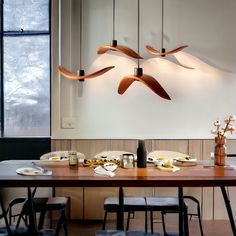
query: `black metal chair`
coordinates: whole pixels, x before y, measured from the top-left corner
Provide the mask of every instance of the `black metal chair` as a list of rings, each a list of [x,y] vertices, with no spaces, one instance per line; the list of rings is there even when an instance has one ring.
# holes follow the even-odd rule
[[[60,213],[59,219],[57,223],[56,228],[54,235],[58,236],[60,231],[61,226],[63,225],[65,236],[69,235],[68,234],[68,232],[66,216],[66,208],[68,204],[68,198],[66,197],[34,197],[36,191],[36,187],[32,192],[32,196],[33,196],[32,200],[35,213],[40,213],[39,218],[38,229],[41,230],[43,229],[44,221],[46,212],[50,213],[56,211]],[[22,198],[16,198],[11,201],[9,205],[9,212],[11,212],[9,215],[9,222],[12,222],[12,218],[18,217],[16,225],[16,228],[19,228],[22,221],[27,227],[29,226],[29,222],[28,218],[29,214],[29,209],[28,200],[25,198],[20,197]],[[21,210],[19,213],[13,214],[12,213],[12,208],[14,207],[18,204],[23,202],[23,198],[25,200]],[[52,224],[52,220],[50,217],[50,228],[53,228]]]
[[[153,232],[153,211],[157,211],[161,212],[163,231],[165,236],[169,235],[166,230],[165,222],[165,218],[164,215],[168,213],[178,213],[179,209],[179,199],[174,197],[147,197],[146,199],[147,207],[150,212],[151,230],[152,234]],[[204,236],[202,224],[201,219],[200,206],[199,201],[195,198],[191,196],[184,196],[184,199],[189,199],[194,202],[197,206],[197,212],[195,213],[189,213],[188,211],[188,207],[185,200],[184,209],[184,218],[185,230],[188,230],[188,216],[190,216],[190,220],[192,216],[196,216],[198,217],[200,232],[201,232],[201,236]]]
[[[0,215],[0,219],[3,219],[5,224],[5,227],[0,227],[0,235],[11,235],[9,236],[13,235],[12,229],[10,227],[7,217],[7,211],[5,209],[3,201],[1,195],[0,197],[1,211]]]
[[[145,232],[147,232],[147,212],[146,201],[144,197],[124,197],[124,212],[128,212],[127,222],[126,229],[128,232],[129,228],[129,224],[131,217],[132,213],[133,214],[133,216],[136,211],[141,211],[145,212]],[[107,197],[104,202],[104,209],[105,211],[104,216],[103,225],[102,229],[105,230],[107,218],[107,214],[110,213],[117,213],[119,209],[119,201],[118,197]]]
[[[9,209],[8,207],[6,211],[1,194],[0,192],[0,219],[3,219],[5,226],[0,227],[0,235],[3,236],[8,236],[23,235],[21,236],[29,235],[28,232],[28,228],[24,227],[21,227],[17,228],[14,226],[13,226],[10,224],[9,223],[7,215],[9,213]],[[47,234],[46,234],[42,232],[41,233],[42,236],[53,236],[53,233],[48,231]]]
[[[52,197],[47,199],[46,204],[44,204],[40,211],[39,225],[38,228],[41,229],[43,228],[45,216],[46,212],[57,211],[61,212],[60,213],[59,219],[56,227],[55,236],[59,235],[60,229],[62,225],[63,225],[65,236],[69,235],[68,234],[67,222],[66,213],[66,207],[68,203],[68,198],[66,197]],[[40,205],[37,206],[40,207]],[[37,199],[39,199],[38,197]],[[39,210],[38,208],[37,210]]]
[[[20,215],[20,214],[19,210],[16,210],[15,207],[21,205],[22,205],[23,208],[23,206],[26,202],[28,200],[24,197],[20,197],[16,198],[11,201],[10,202],[8,206],[8,213],[9,225],[12,225],[13,221],[15,221]],[[23,220],[25,225],[27,225],[27,217],[26,219],[23,215],[22,220]]]

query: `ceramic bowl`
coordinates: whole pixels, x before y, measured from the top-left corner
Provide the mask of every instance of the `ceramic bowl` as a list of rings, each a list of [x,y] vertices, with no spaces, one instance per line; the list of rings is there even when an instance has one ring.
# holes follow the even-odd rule
[[[109,171],[115,171],[117,167],[117,164],[110,162],[108,162],[104,164],[104,168]]]

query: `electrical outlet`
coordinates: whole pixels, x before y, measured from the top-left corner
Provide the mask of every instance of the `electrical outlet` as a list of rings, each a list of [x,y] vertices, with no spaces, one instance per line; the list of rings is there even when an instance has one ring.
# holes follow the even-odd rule
[[[62,128],[65,129],[74,129],[75,127],[75,118],[71,117],[63,117],[62,120]]]

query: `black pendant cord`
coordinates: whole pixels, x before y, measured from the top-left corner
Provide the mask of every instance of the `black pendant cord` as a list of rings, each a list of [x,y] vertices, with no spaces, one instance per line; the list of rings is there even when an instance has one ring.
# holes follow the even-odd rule
[[[115,40],[115,0],[113,0],[113,17],[112,15],[113,19],[113,23],[112,34],[112,39]]]
[[[84,0],[80,0],[80,37],[79,35],[80,39],[80,57],[79,55],[80,59],[80,71],[82,68],[82,1]]]
[[[164,32],[164,0],[162,0],[162,15],[161,13],[162,18],[161,23],[162,21],[161,28],[161,48],[163,48],[163,44]]]
[[[137,31],[138,35],[137,39],[138,43],[138,56],[139,54],[139,45],[140,41],[139,43],[140,39],[140,31],[139,33],[140,29],[140,0],[138,0],[138,20],[137,24],[138,22],[138,27]],[[138,58],[138,69],[140,66],[140,62]]]

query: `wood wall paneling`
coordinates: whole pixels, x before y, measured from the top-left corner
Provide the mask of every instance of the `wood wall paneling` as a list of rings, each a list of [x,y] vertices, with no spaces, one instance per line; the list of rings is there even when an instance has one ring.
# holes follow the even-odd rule
[[[110,139],[110,150],[115,150],[126,151],[134,153],[136,153],[138,142],[137,140],[127,139],[129,140],[123,140],[115,139],[117,140],[112,139],[111,141]]]
[[[57,194],[66,195],[70,194],[72,197],[71,213],[72,218],[99,219],[103,219],[103,202],[105,197],[110,196],[116,196],[118,190],[111,188],[98,189],[90,188],[81,189],[74,188],[73,190],[64,188],[68,190],[57,190]],[[137,148],[137,140],[103,140],[89,140],[85,139],[83,140],[52,140],[52,150],[66,150],[75,149],[85,154],[87,158],[91,158],[98,153],[107,150],[121,150],[133,152],[135,153]],[[149,152],[156,150],[172,150],[190,154],[198,159],[206,160],[210,161],[210,153],[214,151],[214,139],[208,140],[155,140],[151,139],[144,141]],[[221,193],[219,188],[208,187],[210,188],[184,188],[184,194],[195,196],[200,202],[202,211],[203,219],[228,219]],[[125,194],[128,196],[177,196],[177,188],[125,188]],[[233,212],[236,212],[236,194],[235,187],[229,187],[229,194],[231,201]],[[236,153],[236,140],[227,140],[227,149],[228,153]],[[194,206],[190,205],[190,209]]]
[[[84,219],[84,192],[83,188],[73,188],[69,187],[71,188],[56,188],[56,196],[62,196],[69,197],[70,199],[70,218],[73,219]]]
[[[208,187],[210,188],[203,188],[203,203],[202,214],[204,219],[214,219],[214,199],[213,197],[214,191],[213,187]],[[213,150],[214,152],[214,141],[212,140],[203,140],[203,160],[207,160],[210,161],[210,154]]]
[[[71,150],[71,140],[68,140],[64,139],[62,140],[52,140],[51,145],[51,150],[54,151],[67,150]]]
[[[193,157],[197,158],[198,160],[202,160],[203,158],[203,145],[202,140],[189,140],[188,143],[188,154]],[[184,195],[187,196],[191,196],[195,197],[199,201],[201,209],[203,208],[203,197],[202,199],[203,193],[203,188],[184,188]],[[190,212],[196,212],[196,205],[192,201],[188,201],[188,208]]]
[[[230,187],[228,188],[229,194],[229,196],[231,204],[232,210],[235,216],[236,210],[236,187]],[[229,139],[231,140],[227,140],[226,145],[227,149],[227,153],[230,154],[236,154],[236,140],[234,139]],[[228,163],[231,164],[233,163],[231,162],[235,162],[232,164],[236,165],[235,164],[236,157],[230,157],[232,158],[228,158]]]
[[[103,219],[104,215],[104,211],[103,206],[105,198],[109,196],[118,196],[118,188],[89,188],[85,187],[84,190],[84,207],[85,211],[84,215],[84,219]]]

